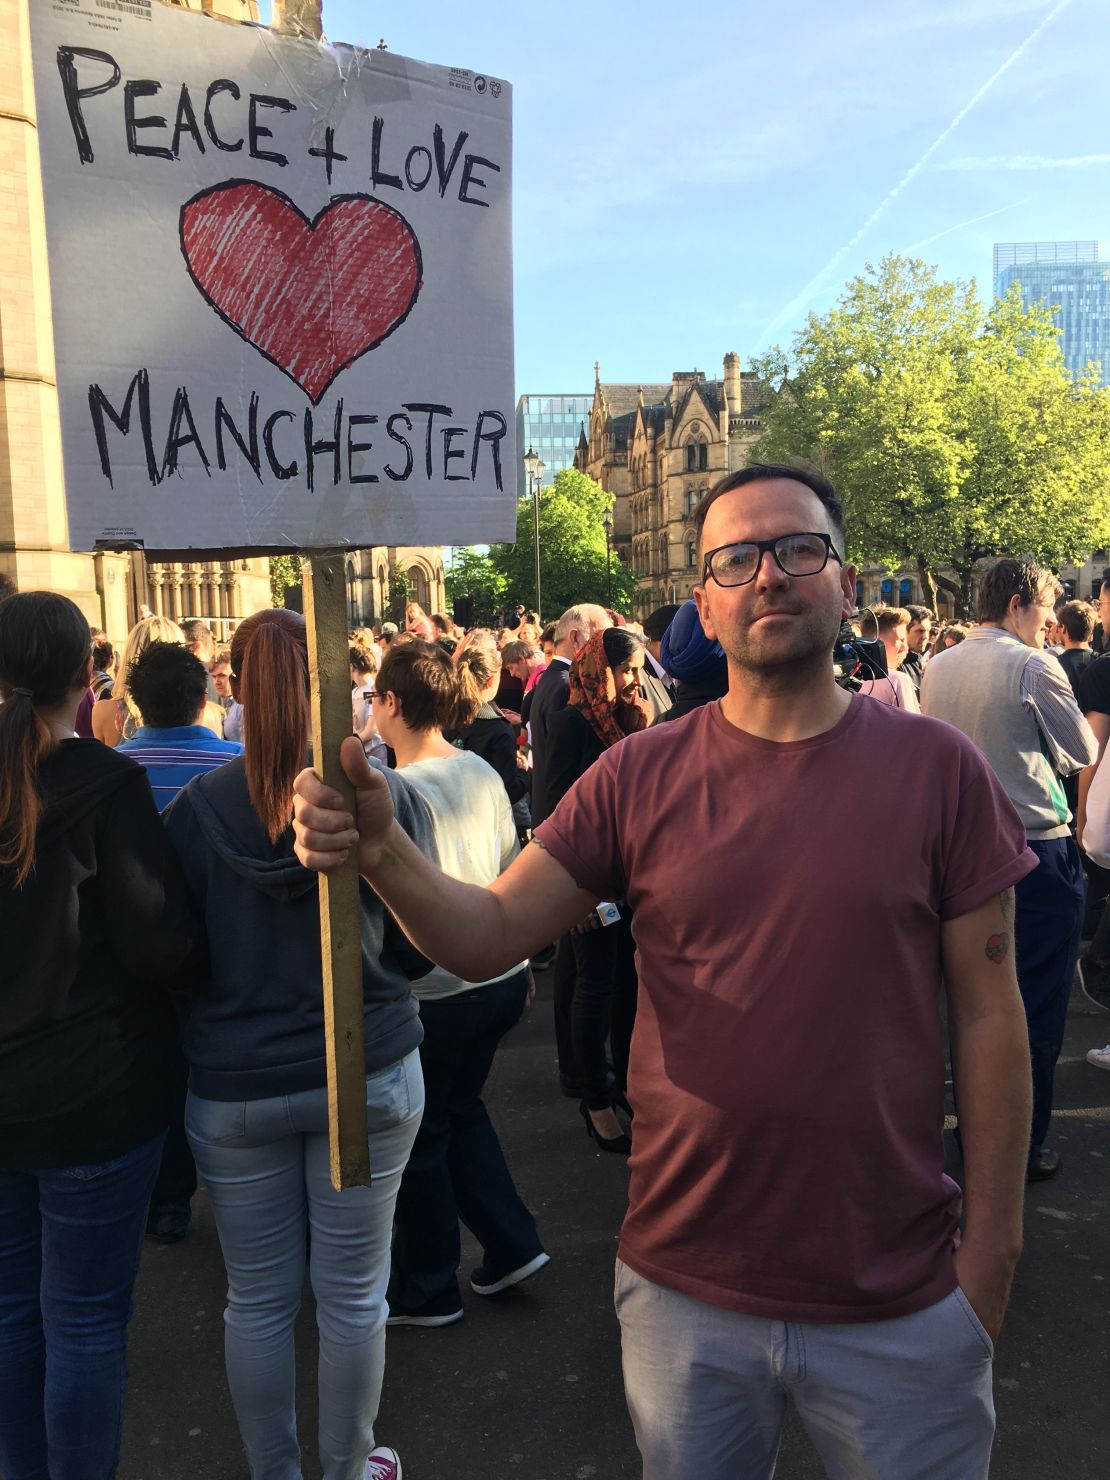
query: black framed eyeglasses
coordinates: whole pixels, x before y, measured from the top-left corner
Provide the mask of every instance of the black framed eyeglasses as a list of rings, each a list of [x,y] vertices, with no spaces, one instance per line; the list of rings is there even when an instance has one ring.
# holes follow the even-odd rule
[[[815,575],[824,569],[831,555],[840,565],[844,563],[828,534],[817,532],[801,532],[782,535],[770,540],[732,543],[708,551],[704,558],[703,579],[707,581],[711,578],[720,586],[730,588],[744,585],[755,579],[765,552],[771,551],[778,566],[785,574],[795,577]]]

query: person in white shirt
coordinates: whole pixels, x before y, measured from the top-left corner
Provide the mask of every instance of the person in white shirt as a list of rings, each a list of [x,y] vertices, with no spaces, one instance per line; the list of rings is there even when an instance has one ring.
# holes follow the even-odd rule
[[[533,1216],[518,1195],[481,1094],[500,1041],[519,1020],[534,990],[526,961],[484,983],[468,982],[437,966],[414,984],[425,1034],[420,1051],[427,1098],[423,1120],[402,1181],[397,1203],[389,1296],[389,1324],[431,1327],[453,1324],[464,1315],[458,1281],[460,1218],[483,1247],[483,1262],[469,1278],[473,1291],[487,1297],[524,1281],[548,1263]],[[475,721],[482,699],[468,666],[455,664],[440,646],[419,639],[389,648],[376,679],[375,717],[381,738],[391,747],[408,783],[428,804],[441,868],[451,878],[475,884],[491,884],[510,864],[520,848],[507,794],[499,775],[485,760],[446,741],[443,730],[460,730]]]

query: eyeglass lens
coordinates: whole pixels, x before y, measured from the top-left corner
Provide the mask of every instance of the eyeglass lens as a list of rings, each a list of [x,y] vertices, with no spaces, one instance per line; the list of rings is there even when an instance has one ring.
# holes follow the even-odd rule
[[[800,576],[818,573],[827,563],[829,548],[825,541],[813,534],[800,533],[781,537],[771,546],[777,564],[787,575]],[[757,544],[740,543],[720,549],[713,555],[711,571],[718,583],[724,585],[744,584],[755,578],[763,553]]]

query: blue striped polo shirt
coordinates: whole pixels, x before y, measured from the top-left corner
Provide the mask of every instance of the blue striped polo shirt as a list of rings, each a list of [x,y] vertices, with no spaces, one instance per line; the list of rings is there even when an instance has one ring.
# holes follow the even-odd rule
[[[192,725],[170,728],[140,727],[133,738],[116,747],[119,752],[127,755],[146,769],[158,811],[162,812],[193,777],[215,769],[243,753],[242,744],[219,739],[206,726]]]

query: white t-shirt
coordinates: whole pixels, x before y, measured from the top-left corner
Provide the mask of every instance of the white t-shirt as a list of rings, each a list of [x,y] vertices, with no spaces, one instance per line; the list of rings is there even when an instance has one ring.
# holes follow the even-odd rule
[[[481,757],[459,749],[458,754],[415,762],[402,768],[404,779],[428,804],[441,868],[450,878],[486,887],[505,871],[519,850],[517,833],[503,783],[496,771]],[[411,986],[416,997],[439,1000],[483,984],[465,981],[438,966]],[[522,969],[523,963],[491,981],[503,980]],[[428,908],[436,908],[433,899]]]

